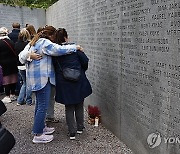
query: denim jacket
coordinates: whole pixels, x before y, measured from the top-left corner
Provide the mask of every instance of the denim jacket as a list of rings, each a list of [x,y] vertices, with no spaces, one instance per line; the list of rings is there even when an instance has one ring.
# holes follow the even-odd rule
[[[43,88],[47,83],[49,79],[50,81],[50,83],[54,85],[55,85],[55,75],[54,68],[52,64],[52,60],[51,56],[50,56],[43,54],[43,50],[47,50],[45,51],[51,53],[52,56],[59,56],[64,55],[70,52],[76,52],[76,46],[75,44],[71,45],[60,45],[53,43],[49,40],[44,38],[40,38],[36,43],[35,46],[30,46],[29,43],[19,55],[19,59],[21,63],[26,63],[27,77],[29,79],[29,83],[32,91],[37,91]],[[29,53],[34,52],[35,52],[42,55],[42,59],[38,60],[28,60],[29,54]]]

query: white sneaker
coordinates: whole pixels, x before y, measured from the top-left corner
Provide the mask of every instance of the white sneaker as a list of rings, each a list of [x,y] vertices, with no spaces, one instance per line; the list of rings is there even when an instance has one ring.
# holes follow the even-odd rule
[[[17,99],[15,95],[10,95],[11,102],[12,101],[16,101],[16,99]]]
[[[5,96],[1,101],[4,103],[11,103],[11,100],[9,96]]]
[[[53,128],[52,126],[51,128],[46,126],[45,127],[43,130],[43,134],[47,135],[52,134],[55,130],[54,126]]]
[[[34,143],[47,143],[52,141],[54,137],[52,136],[54,135],[47,135],[43,134],[39,136],[34,136],[33,140],[31,141]]]

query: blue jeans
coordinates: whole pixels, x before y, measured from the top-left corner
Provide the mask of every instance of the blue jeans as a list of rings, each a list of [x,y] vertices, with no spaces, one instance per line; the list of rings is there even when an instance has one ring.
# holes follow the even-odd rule
[[[19,104],[23,104],[25,101],[27,105],[32,104],[32,92],[30,88],[27,83],[26,74],[26,70],[19,70],[19,74],[20,74],[23,81],[23,85],[21,87],[19,95],[17,99],[17,101]]]
[[[51,90],[51,85],[49,81],[48,82],[45,87],[37,91],[35,91],[36,100],[35,109],[34,121],[33,132],[35,134],[42,134],[43,132],[43,130],[45,126],[45,120],[46,114],[50,100]]]

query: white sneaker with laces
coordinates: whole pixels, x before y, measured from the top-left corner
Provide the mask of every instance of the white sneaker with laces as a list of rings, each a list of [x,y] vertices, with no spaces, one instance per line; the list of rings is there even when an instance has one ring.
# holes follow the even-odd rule
[[[11,100],[9,96],[5,96],[1,101],[4,103],[11,103]]]
[[[16,99],[17,99],[15,95],[10,95],[11,102],[12,101],[16,101]]]
[[[45,128],[43,130],[43,134],[47,135],[52,134],[55,130],[55,128],[53,127],[49,127],[45,126]]]
[[[47,143],[51,142],[54,138],[53,135],[47,135],[43,134],[39,136],[34,136],[33,140],[31,141],[34,143]]]

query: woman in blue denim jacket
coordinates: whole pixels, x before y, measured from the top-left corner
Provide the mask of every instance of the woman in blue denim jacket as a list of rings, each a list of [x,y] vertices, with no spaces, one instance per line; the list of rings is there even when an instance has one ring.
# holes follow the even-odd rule
[[[55,56],[60,56],[66,54],[70,52],[76,52],[76,45],[66,45],[62,46],[51,42],[50,40],[53,40],[54,32],[55,34],[56,30],[53,26],[46,26],[42,31],[35,36],[32,40],[19,55],[19,59],[21,63],[26,63],[27,72],[27,76],[29,80],[31,88],[31,90],[35,92],[36,100],[36,102],[34,120],[33,132],[35,135],[33,139],[33,143],[47,143],[52,141],[53,139],[53,135],[48,135],[51,134],[56,130],[54,128],[50,128],[45,126],[45,118],[48,106],[50,101],[50,97],[51,89],[52,85],[55,85],[55,77],[54,68],[52,64],[52,60],[51,56],[46,56],[48,55],[43,54],[43,50],[48,52],[52,52],[54,57]],[[36,59],[37,60],[32,60],[32,59]]]

